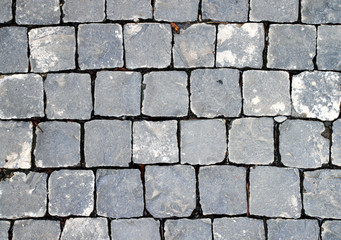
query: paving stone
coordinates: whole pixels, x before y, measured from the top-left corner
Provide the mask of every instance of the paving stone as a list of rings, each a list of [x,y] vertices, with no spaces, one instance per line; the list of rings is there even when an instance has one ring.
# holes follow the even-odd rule
[[[139,122],[134,122],[133,127],[133,162],[136,163],[154,164],[155,163],[174,163],[179,161],[179,154],[177,136],[177,121],[141,121]]]
[[[336,119],[339,115],[340,111],[341,93],[340,89],[341,79],[341,74],[334,72],[325,72],[316,71],[312,72],[303,72],[297,75],[294,75],[292,81],[292,96],[293,108],[298,115],[302,117],[311,118],[316,118],[322,120],[322,121],[329,120],[331,121]]]
[[[335,165],[341,166],[341,120],[337,120],[333,123],[332,142],[331,151],[331,155],[332,163]]]
[[[27,72],[28,70],[28,61],[27,50],[28,46],[27,33],[27,28],[21,27],[15,27],[4,27],[0,28],[0,72],[4,73],[8,73]]]
[[[229,157],[229,161],[234,163],[247,164],[271,164],[274,160],[274,150],[273,127],[273,120],[270,118],[243,118],[241,119],[237,119],[232,122],[232,126],[229,132],[229,140],[228,145]]]
[[[339,0],[301,0],[301,6],[302,22],[307,23],[313,24],[328,23],[340,23],[341,21],[341,14],[340,16],[341,6]]]
[[[198,17],[198,14],[199,0],[189,0],[185,1],[179,0],[155,0],[154,15],[155,20],[160,20],[173,22],[177,22],[196,21]]]
[[[78,37],[78,57],[79,65],[82,70],[87,69],[114,68],[123,66],[123,46],[122,27],[118,24],[82,24],[79,26]]]
[[[323,123],[315,121],[293,120],[288,120],[279,126],[280,131],[279,142],[281,158],[281,162],[286,166],[301,168],[317,168],[322,166],[322,164],[328,164],[329,158],[329,139],[322,136],[325,129]]]
[[[46,220],[35,220],[32,219],[28,220],[23,220],[15,221],[13,229],[13,240],[23,240],[21,239],[30,240],[37,240],[42,239],[57,240],[59,239],[61,230],[60,229],[60,222],[56,221]]]
[[[104,20],[105,16],[105,0],[69,0],[64,2],[63,7],[62,6],[64,16],[63,17],[63,21],[66,22],[100,22]]]
[[[273,116],[281,114],[284,115],[290,115],[291,113],[290,85],[289,75],[287,72],[279,71],[263,71],[251,70],[243,73],[243,84],[244,112],[246,115],[261,116]]]
[[[10,228],[10,222],[8,221],[0,221],[0,239],[6,240],[9,239],[8,232]]]
[[[60,4],[59,0],[16,0],[16,14],[15,19],[18,24],[38,25],[42,25],[59,24],[60,22],[60,8],[59,4]]]
[[[211,120],[201,120],[181,121],[181,145],[181,163],[187,163],[195,165],[197,164],[202,165],[207,165],[217,163],[224,161],[227,149],[226,128],[224,120],[218,119]]]
[[[135,72],[116,72],[102,71],[97,73],[95,84],[95,96],[94,111],[96,115],[107,116],[135,116],[140,114],[141,87],[141,83],[142,79],[141,73]]]
[[[299,1],[297,0],[278,1],[276,0],[250,0],[250,21],[260,21],[283,22],[294,22],[298,20],[299,6]]]
[[[137,21],[140,19],[151,19],[152,17],[152,8],[151,1],[149,0],[128,0],[130,1],[124,0],[107,0],[107,18],[113,20],[132,20]]]
[[[177,220],[167,220],[164,227],[165,231],[164,235],[166,240],[187,240],[194,239],[201,240],[199,239],[206,240],[211,240],[212,238],[211,225],[211,220],[209,219],[197,219],[193,220],[187,219],[179,219]]]
[[[263,24],[253,23],[247,23],[243,24],[222,24],[218,25],[217,45],[216,56],[216,65],[219,67],[235,67],[242,68],[244,67],[261,68],[263,64],[263,57],[262,57],[264,46],[264,28]]]
[[[254,215],[258,215],[270,217],[275,217],[296,218],[300,217],[301,213],[300,183],[299,171],[297,169],[272,167],[268,166],[260,167],[251,168],[250,175],[250,213]]]
[[[303,70],[307,69],[311,70],[314,68],[313,59],[315,57],[316,41],[316,31],[315,26],[301,25],[278,24],[270,25],[269,34],[269,42],[267,60],[267,67],[271,68],[275,68],[293,70]]]
[[[99,217],[95,218],[71,218],[66,220],[64,228],[61,236],[61,240],[71,240],[88,239],[105,240],[109,240],[108,228],[108,224],[107,219],[103,218],[97,218]]]
[[[88,74],[68,73],[62,73],[60,74],[48,74],[46,79],[44,83],[44,87],[46,95],[46,114],[49,119],[89,119],[91,116],[92,106],[91,83],[91,79]]]
[[[0,196],[0,218],[6,218],[11,219],[27,217],[43,217],[46,211],[47,195],[46,182],[47,174],[41,173],[31,172],[27,174],[20,172],[14,172],[0,182],[0,192],[2,193]]]
[[[0,23],[5,23],[12,20],[13,16],[12,15],[12,0],[2,0],[0,3]]]
[[[222,22],[247,22],[248,18],[248,12],[249,4],[248,0],[241,0],[237,1],[233,0],[202,0],[202,18],[205,20],[210,20]]]
[[[137,68],[164,68],[169,66],[171,62],[172,34],[170,25],[166,24],[152,23],[143,23],[139,24],[128,24],[124,25],[124,34],[125,54],[125,58],[127,67],[132,69]]]
[[[181,165],[177,165],[173,166],[147,166],[145,173],[145,198],[147,210],[148,210],[154,218],[162,218],[175,216],[180,217],[187,217],[191,215],[196,206],[196,187],[195,172],[193,166]]]
[[[317,220],[311,220],[307,219],[297,220],[274,219],[273,219],[267,220],[268,236],[268,240],[287,239],[299,239],[304,240],[319,239],[319,225]]]
[[[232,69],[199,69],[191,72],[190,83],[191,95],[191,109],[194,114],[199,117],[204,117],[211,118],[220,116],[229,117],[238,117],[240,113],[242,104],[242,100],[239,83],[239,71]]]
[[[180,34],[175,34],[174,36],[173,59],[174,57],[174,67],[182,68],[205,67],[214,67],[215,38],[216,34],[216,29],[214,25],[204,24],[194,24],[185,29],[181,29]],[[179,6],[183,7],[181,3]]]
[[[325,240],[340,240],[341,238],[341,221],[327,221],[323,223],[321,229],[322,235],[322,239]]]
[[[18,119],[22,118],[43,117],[44,115],[43,86],[43,82],[42,78],[38,75],[34,74],[15,74],[17,75],[1,76],[0,74],[0,119]]]
[[[119,240],[129,240],[133,239],[148,240],[160,240],[160,235],[159,228],[160,222],[150,218],[145,218],[143,219],[129,219],[115,220],[111,221],[111,235],[112,239]]]
[[[75,166],[80,164],[80,126],[78,123],[68,122],[42,122],[36,130],[37,137],[36,140],[36,147],[34,151],[36,164],[37,167],[60,167]]]
[[[219,219],[214,219],[213,224],[213,234],[215,240],[226,240],[224,239],[233,240],[241,240],[239,239],[248,240],[265,240],[265,233],[264,228],[263,221],[258,219],[242,218],[217,218]]]
[[[199,175],[199,182],[200,202],[204,214],[218,214],[237,215],[246,213],[247,208],[246,189],[246,169],[242,167],[228,166],[210,166],[200,168]]]
[[[142,113],[146,115],[153,116],[172,116],[177,117],[184,116],[188,114],[189,99],[187,88],[187,76],[186,72],[178,71],[163,71],[159,72],[152,72],[144,75],[143,86],[144,86],[143,95]]]
[[[46,27],[33,29],[29,31],[30,60],[33,72],[40,72],[57,71],[64,70],[75,69],[75,55],[76,47],[75,30],[73,27],[65,26],[59,27]]]
[[[137,217],[142,216],[144,208],[143,189],[142,182],[140,176],[140,171],[136,169],[123,169],[121,170],[97,170],[97,185],[96,183],[97,191],[97,211],[98,215],[115,218],[122,218]]]

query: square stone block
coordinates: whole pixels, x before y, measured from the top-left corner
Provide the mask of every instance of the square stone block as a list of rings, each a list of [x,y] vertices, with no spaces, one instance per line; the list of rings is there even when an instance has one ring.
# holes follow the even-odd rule
[[[198,17],[198,12],[199,0],[188,0],[184,1],[180,0],[155,0],[155,3],[154,16],[156,20],[160,20],[172,22],[179,22],[196,21]]]
[[[63,20],[65,22],[100,22],[104,20],[105,16],[105,0],[69,0],[65,1],[62,8],[63,8],[63,15],[64,13]]]
[[[31,240],[46,239],[53,240],[59,240],[60,235],[61,231],[60,226],[60,222],[58,221],[44,220],[35,220],[32,219],[28,220],[23,220],[15,221],[13,228],[13,240],[22,240],[20,239]]]
[[[205,20],[211,20],[221,22],[247,22],[248,18],[249,4],[248,0],[237,0],[239,1],[231,0],[202,0],[202,18]]]
[[[160,240],[160,233],[159,231],[160,225],[159,221],[149,218],[143,218],[141,219],[125,219],[115,220],[111,221],[111,235],[113,239],[118,240],[123,240],[142,239],[140,238],[151,240]]]
[[[294,22],[298,20],[299,6],[299,0],[288,0],[284,1],[272,0],[250,0],[250,21],[260,21],[283,22]]]
[[[164,236],[165,236],[165,240],[183,240],[187,239],[206,240],[211,240],[212,238],[211,225],[211,220],[209,219],[179,219],[175,220],[167,220],[165,223],[164,227],[165,231]]]
[[[70,218],[66,220],[64,228],[61,236],[61,240],[69,240],[88,239],[109,240],[108,220],[104,218],[95,217],[97,218]]]
[[[152,17],[152,8],[151,1],[149,0],[128,0],[130,1],[124,0],[107,0],[107,18],[113,20],[132,20],[137,21],[140,19],[151,19]]]

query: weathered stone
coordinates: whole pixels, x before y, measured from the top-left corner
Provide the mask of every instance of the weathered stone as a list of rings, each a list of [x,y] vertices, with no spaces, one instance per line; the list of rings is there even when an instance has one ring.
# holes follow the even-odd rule
[[[0,239],[5,240],[9,239],[8,232],[10,228],[10,222],[8,221],[0,221]]]
[[[33,72],[42,72],[55,71],[66,70],[75,68],[75,55],[76,47],[75,30],[73,27],[63,26],[58,27],[46,27],[33,29],[29,31],[30,60]]]
[[[310,24],[333,23],[340,23],[341,21],[341,16],[340,12],[341,10],[341,6],[339,0],[301,0],[301,6],[302,22]]]
[[[78,123],[68,122],[44,122],[39,124],[39,128],[37,128],[36,132],[37,136],[36,143],[36,147],[34,152],[37,167],[61,167],[74,166],[80,164],[80,126]]]
[[[109,240],[108,228],[108,224],[107,219],[103,218],[71,218],[66,220],[64,228],[61,236],[61,240],[73,240],[88,239],[105,240]]]
[[[123,67],[123,45],[122,29],[121,25],[117,24],[83,24],[79,26],[78,37],[78,57],[79,65],[81,69],[93,69],[108,68]]]
[[[218,214],[237,215],[246,213],[247,208],[246,189],[246,169],[242,167],[228,166],[212,166],[208,167],[201,167],[199,173],[199,182],[200,202],[204,214]]]
[[[251,70],[243,73],[243,82],[244,112],[246,115],[261,116],[273,116],[281,114],[286,115],[290,115],[291,113],[290,85],[289,75],[287,72],[277,71],[263,71]]]
[[[155,5],[154,16],[156,20],[172,21],[177,22],[196,21],[198,17],[198,12],[199,0],[188,0],[184,1],[180,0],[156,0]]]
[[[165,231],[164,236],[165,236],[165,240],[191,240],[189,239],[198,240],[211,240],[212,238],[211,225],[211,220],[209,219],[197,219],[193,220],[187,219],[180,219],[176,220],[167,220],[164,227]]]
[[[160,72],[152,72],[144,75],[143,85],[144,84],[143,96],[142,113],[146,115],[153,116],[171,116],[178,117],[187,115],[188,113],[189,98],[187,88],[187,76],[186,72],[176,71],[164,71]]]
[[[293,120],[288,120],[279,126],[280,133],[279,140],[281,158],[281,162],[286,166],[301,168],[316,168],[328,163],[329,159],[329,140],[322,135],[325,130],[323,123],[315,121]]]
[[[150,218],[144,218],[142,219],[129,219],[115,220],[111,221],[111,235],[112,239],[119,240],[145,239],[152,240],[160,240],[160,235],[159,228],[160,222]]]
[[[327,221],[323,223],[321,228],[322,234],[322,239],[325,240],[340,240],[341,238],[341,221]]]
[[[292,83],[292,95],[293,109],[302,117],[311,118],[315,118],[319,119],[323,121],[328,120],[332,121],[338,117],[340,112],[341,94],[340,86],[341,82],[341,74],[334,72],[322,72],[317,71],[313,72],[304,72],[297,75],[293,76]]]
[[[12,0],[2,0],[0,3],[0,23],[5,23],[11,20],[12,20],[13,16],[12,15]]]
[[[107,0],[107,18],[113,20],[132,20],[137,21],[140,19],[151,19],[152,17],[152,8],[151,1],[149,0]]]
[[[283,22],[294,22],[298,20],[299,6],[299,0],[288,0],[284,1],[270,0],[250,0],[250,21],[260,21]]]
[[[60,229],[60,224],[58,221],[44,220],[35,220],[29,219],[31,220],[23,220],[15,221],[13,229],[13,240],[23,240],[21,239],[30,240],[35,240],[44,239],[55,240],[59,240],[61,230]]]
[[[124,33],[125,55],[126,63],[127,67],[132,69],[137,68],[164,68],[169,66],[171,62],[172,34],[170,25],[166,24],[152,23],[143,23],[139,24],[128,24],[124,25]]]
[[[202,18],[204,19],[223,22],[247,22],[248,18],[248,11],[249,5],[248,0],[241,0],[237,1],[233,0],[202,0]]]
[[[217,61],[216,65],[219,67],[236,67],[240,68],[245,67],[261,68],[263,63],[262,55],[264,47],[264,28],[263,24],[253,23],[245,23],[241,25],[239,24],[220,24],[218,27],[216,61]]]
[[[179,161],[178,156],[179,154],[177,136],[177,121],[142,121],[140,122],[134,122],[133,127],[133,162],[138,163],[146,163],[150,164],[157,163],[174,163]]]
[[[181,163],[197,164],[202,165],[207,165],[216,163],[224,161],[227,149],[226,128],[224,120],[218,119],[211,120],[201,120],[181,121],[181,127],[180,125],[181,133]]]
[[[270,25],[269,36],[269,42],[267,60],[267,67],[271,68],[275,68],[293,70],[303,70],[308,69],[310,70],[314,68],[313,59],[315,57],[316,41],[316,31],[315,26],[301,25],[278,24]]]
[[[229,155],[229,161],[234,163],[249,164],[269,164],[273,162],[274,158],[274,150],[273,127],[273,120],[270,118],[244,118],[240,119],[237,119],[232,122],[232,126],[229,132],[229,141],[228,145]]]
[[[100,22],[104,20],[105,16],[105,0],[82,0],[81,2],[78,0],[68,0],[64,2],[63,7],[63,15],[64,13],[63,20],[65,22]]]
[[[190,67],[190,68],[197,67],[213,67],[214,65],[215,40],[216,34],[216,29],[214,25],[204,24],[194,24],[185,29],[181,29],[180,34],[174,34],[174,45],[173,50],[174,66],[179,68]],[[181,6],[184,10],[182,4],[178,6]]]
[[[272,167],[268,166],[260,167],[251,168],[250,175],[250,214],[272,217],[297,218],[301,216],[300,181],[299,173],[297,169]]]
[[[9,175],[8,178],[3,179],[0,182],[0,193],[1,191],[0,200],[0,218],[6,218],[11,219],[27,217],[43,217],[46,211],[47,195],[46,182],[47,174],[41,173],[31,172],[27,174],[20,172],[16,172]]]
[[[341,166],[341,118],[340,120],[336,120],[333,124],[332,141],[331,151],[331,155],[332,163],[335,165]]]
[[[181,217],[189,217],[196,206],[196,187],[195,172],[193,166],[181,165],[177,165],[175,166],[147,166],[145,173],[145,198],[147,210],[150,212],[153,217],[158,218],[170,217],[174,216]]]
[[[44,83],[44,87],[46,95],[46,112],[47,118],[52,119],[89,119],[91,116],[92,106],[91,83],[91,79],[88,74],[68,73],[63,73],[59,74],[48,74],[46,79]]]
[[[123,169],[121,170],[97,170],[97,182],[96,186],[97,188],[97,213],[102,216],[110,217],[115,218],[122,218],[137,217],[142,216],[144,208],[143,192],[143,188],[142,183],[140,176],[140,171],[136,169]]]

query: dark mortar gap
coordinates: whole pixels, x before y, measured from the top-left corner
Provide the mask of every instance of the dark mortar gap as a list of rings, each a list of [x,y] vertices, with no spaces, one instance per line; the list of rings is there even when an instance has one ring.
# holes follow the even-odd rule
[[[174,69],[174,53],[173,55],[175,41],[174,34],[177,34],[173,28],[172,28],[171,32],[172,36],[171,43],[171,59],[170,68]]]
[[[91,89],[92,105],[91,118],[94,117],[95,113],[95,85],[97,74],[98,73],[94,71],[90,73],[91,83]]]
[[[10,223],[10,227],[8,231],[8,239],[11,240],[13,239],[13,234],[14,220],[11,220]]]
[[[146,195],[145,178],[145,165],[143,164],[141,164],[139,170],[140,170],[140,174],[143,190],[143,200],[144,204],[143,217],[152,217],[152,216],[147,209],[146,200]]]
[[[143,112],[142,114],[143,105],[144,95],[144,91],[146,88],[146,84],[144,82],[144,75],[146,74],[142,74],[141,84],[140,93],[140,116],[142,116]]]
[[[46,182],[46,191],[47,189],[46,196],[46,208],[45,217],[51,217],[51,215],[49,213],[49,191],[50,193],[49,188],[50,188],[49,183],[49,179],[51,175],[51,172],[49,172],[47,173]]]
[[[269,22],[265,22],[263,23],[264,25],[264,41],[263,58],[263,64],[262,69],[267,69],[267,56],[269,44],[269,29],[270,27]]]
[[[133,156],[133,148],[134,140],[133,136],[134,126],[134,121],[132,121],[131,124],[131,134],[130,136],[131,140],[131,144],[130,148],[131,152],[131,160],[129,164],[130,167],[134,165]]]
[[[301,13],[302,6],[301,5],[301,1],[298,1],[298,18],[297,23],[302,24]]]
[[[305,191],[304,186],[304,173],[302,169],[299,169],[300,185],[300,191],[301,205],[302,209],[301,207],[301,217],[306,217],[303,201],[304,191]]]
[[[30,68],[32,68],[31,63],[30,56],[30,52],[29,37],[29,33],[28,28],[26,33],[27,41],[27,51],[28,67],[28,73],[30,73],[32,69]]]
[[[242,99],[241,104],[242,104],[241,107],[241,111],[239,117],[245,116],[244,115],[244,111],[243,113],[244,107],[244,103],[243,88],[243,80],[242,75],[243,77],[243,72],[241,71],[239,71],[239,83],[240,91],[241,101]]]
[[[319,27],[315,26],[316,31],[315,35],[316,33],[315,38],[315,55],[312,60],[314,66],[314,70],[318,70],[317,61],[317,44],[318,32],[318,28]]]
[[[263,219],[264,230],[265,236],[265,240],[268,240],[268,232],[267,221],[265,217]]]
[[[32,123],[32,137],[31,158],[31,168],[36,168],[35,159],[35,155],[34,153],[36,146],[37,133],[36,135],[37,128],[39,132],[40,131],[41,131],[40,129],[35,126],[35,123]]]
[[[203,213],[200,202],[200,198],[199,181],[199,168],[201,168],[197,165],[192,167],[196,168],[195,169],[196,187],[196,207],[193,211],[190,217],[190,218],[195,219],[196,219],[203,216]]]
[[[108,7],[107,6],[107,0],[105,0],[104,7],[104,20],[102,21],[106,21],[107,19],[107,14],[108,16],[107,11]]]
[[[280,142],[279,138],[280,134],[279,127],[280,124],[275,121],[274,122],[273,130],[274,144],[274,161],[272,165],[275,166],[280,167],[284,167],[283,163],[281,162],[280,147]]]
[[[47,74],[40,74],[41,78],[42,76],[43,82],[43,102],[44,116],[47,116],[46,112],[47,104],[47,97],[45,89],[45,83],[47,76]]]
[[[322,240],[322,231],[323,227],[322,229],[323,220],[319,219],[318,221],[319,227],[319,236],[318,240]]]
[[[16,0],[12,0],[12,10],[11,8],[12,12],[12,18],[8,23],[11,25],[16,25]]]
[[[122,29],[122,37],[123,41],[122,39],[123,56],[122,55],[123,59],[123,69],[126,69],[126,56],[125,39],[124,41],[125,37],[124,24],[120,24]]]
[[[332,155],[332,148],[333,140],[332,142],[333,128],[333,122],[327,121],[323,123],[325,124],[324,125],[325,129],[321,134],[323,137],[328,139],[329,141],[329,158],[328,165],[331,166],[332,166],[333,162]]]
[[[85,159],[84,146],[85,136],[85,132],[84,123],[81,123],[80,126],[80,139],[81,137],[80,142],[80,166],[81,168],[85,168],[86,164],[85,163]]]
[[[96,217],[97,215],[97,174],[96,176],[97,171],[96,170],[92,170],[94,175],[94,190],[93,195],[94,193],[94,208],[91,214],[90,213],[90,217]],[[110,223],[109,224],[110,226]]]
[[[157,0],[151,0],[152,12],[152,20],[154,20],[155,6],[155,1]]]
[[[166,220],[160,219],[160,224],[159,229],[161,240],[165,240],[164,231],[164,225],[165,221]]]
[[[78,25],[77,25],[74,27],[75,31],[75,44],[76,42],[75,49],[75,66],[76,70],[80,70],[78,59],[79,58],[78,49]]]
[[[178,155],[178,163],[181,164],[181,125],[180,121],[181,120],[177,121],[177,139]]]
[[[218,34],[218,24],[216,24],[215,27],[216,32],[215,33],[215,41],[214,46],[215,44],[214,53],[214,67],[216,67],[217,54],[217,50]]]
[[[228,146],[229,142],[229,131],[231,127],[232,122],[229,120],[225,120],[225,124],[226,132],[225,134],[226,138],[226,148],[224,160],[220,163],[223,164],[228,164],[229,162],[228,156],[229,156]]]
[[[250,209],[249,207],[250,203],[249,205],[250,199],[250,168],[249,166],[246,170],[246,190],[247,206],[247,212],[246,214],[248,218],[250,215]]]
[[[202,0],[199,0],[198,6],[198,10],[197,21],[200,22],[202,21]]]
[[[111,221],[108,217],[107,221],[108,227],[108,231],[109,239],[112,240],[114,240],[112,238],[111,225]]]
[[[59,0],[60,12],[60,23],[63,23],[63,17],[65,16],[63,12],[63,6],[65,3],[65,1],[63,0]]]
[[[251,6],[250,0],[248,0],[248,9],[247,22],[250,22],[250,18]]]
[[[188,112],[187,116],[191,119],[192,118],[197,118],[197,116],[192,112],[191,107],[191,80],[190,82],[191,75],[191,71],[189,70],[186,71],[187,75],[187,86],[186,86],[188,94]],[[181,117],[180,120],[182,120]]]
[[[213,229],[214,218],[211,218],[211,239],[213,240],[214,238],[214,227]]]

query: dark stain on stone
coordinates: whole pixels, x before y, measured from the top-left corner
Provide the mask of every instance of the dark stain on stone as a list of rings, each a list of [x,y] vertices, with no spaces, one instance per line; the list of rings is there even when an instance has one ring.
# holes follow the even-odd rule
[[[0,182],[2,181],[6,181],[4,180],[9,179],[14,176],[14,173],[13,172],[8,170],[9,169],[0,168]]]
[[[217,80],[216,82],[222,85],[223,85],[223,81],[221,80]]]

